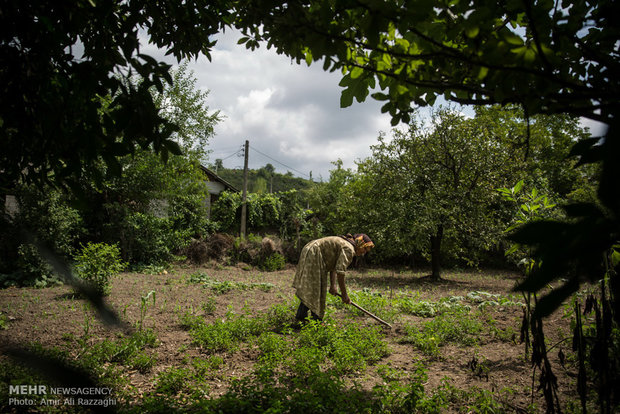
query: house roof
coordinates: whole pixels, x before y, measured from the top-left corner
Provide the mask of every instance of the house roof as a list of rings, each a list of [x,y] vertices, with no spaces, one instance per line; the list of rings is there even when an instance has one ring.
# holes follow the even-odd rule
[[[239,190],[234,187],[234,186],[223,179],[219,176],[213,171],[206,167],[202,165],[200,165],[200,166],[203,171],[207,176],[209,180],[209,181],[213,181],[218,182],[225,186],[226,189],[235,192],[239,192]]]

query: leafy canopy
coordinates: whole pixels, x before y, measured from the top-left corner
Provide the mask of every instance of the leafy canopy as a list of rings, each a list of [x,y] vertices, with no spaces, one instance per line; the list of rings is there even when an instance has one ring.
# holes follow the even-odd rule
[[[102,156],[114,174],[120,174],[116,157],[133,153],[135,146],[150,148],[163,155],[180,152],[179,146],[171,137],[177,126],[161,114],[149,91],[152,86],[161,91],[165,84],[172,81],[169,71],[170,66],[140,52],[139,30],[146,31],[151,41],[179,59],[196,57],[200,52],[208,57],[214,42],[208,38],[217,33],[229,21],[228,2],[213,1],[201,6],[189,3],[146,1],[93,1],[75,0],[58,2],[6,0],[1,3],[0,22],[0,139],[3,149],[0,155],[0,190],[6,191],[20,181],[40,183],[52,182],[73,186],[84,171],[88,171],[98,157]],[[144,81],[137,85],[126,80],[137,73]]]
[[[354,98],[361,102],[376,88],[383,90],[372,95],[375,99],[386,101],[382,111],[392,114],[393,124],[409,120],[410,105],[433,105],[440,95],[453,102],[478,105],[515,103],[523,105],[529,113],[570,113],[606,121],[611,111],[618,109],[618,83],[611,75],[620,64],[617,43],[620,30],[615,22],[620,6],[615,1],[566,1],[534,0],[530,1],[456,0],[449,1],[419,0],[345,0],[286,2],[256,0],[238,3],[241,26],[247,36],[239,40],[253,50],[260,40],[266,40],[268,46],[308,64],[322,59],[325,70],[343,70],[341,106],[349,106]]]

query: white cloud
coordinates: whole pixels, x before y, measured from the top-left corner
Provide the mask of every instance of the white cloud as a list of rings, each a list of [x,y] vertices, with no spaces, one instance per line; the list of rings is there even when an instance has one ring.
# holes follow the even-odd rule
[[[354,167],[355,160],[367,157],[381,130],[386,131],[390,129],[389,116],[380,113],[381,104],[370,98],[364,103],[355,103],[349,108],[340,109],[340,73],[323,72],[320,62],[309,67],[304,63],[299,65],[284,56],[262,47],[254,51],[246,50],[244,46],[236,44],[239,34],[234,31],[228,31],[219,38],[210,63],[204,56],[190,63],[189,68],[193,70],[200,88],[210,91],[207,102],[211,110],[220,110],[225,119],[216,127],[216,135],[210,142],[211,158],[225,158],[239,149],[247,138],[250,142],[250,146],[270,157],[266,157],[256,151],[249,151],[250,168],[258,168],[270,162],[280,172],[291,170],[279,162],[305,175],[312,171],[313,177],[327,179],[333,166],[331,162],[342,158],[345,167]],[[227,168],[239,167],[243,160],[233,156],[223,161]],[[161,59],[163,54],[150,46],[144,51]]]
[[[371,154],[370,146],[376,144],[379,131],[391,131],[389,115],[380,113],[381,103],[369,98],[363,103],[354,102],[349,108],[340,108],[340,73],[323,72],[321,62],[308,67],[305,63],[297,64],[286,57],[262,47],[252,52],[235,43],[240,36],[236,31],[228,31],[224,34],[220,34],[210,62],[202,56],[188,66],[194,71],[199,87],[210,92],[207,102],[212,111],[219,110],[225,119],[215,128],[216,136],[210,140],[211,161],[222,157],[227,168],[242,167],[243,159],[235,156],[228,157],[239,150],[247,139],[254,150],[249,153],[250,168],[258,168],[270,162],[281,173],[291,170],[296,176],[307,176],[311,170],[314,178],[328,179],[335,160],[342,159],[345,168],[354,168],[356,160],[363,159]],[[145,46],[142,51],[175,64],[153,46]],[[589,126],[594,136],[602,130],[601,125],[585,119],[583,125]],[[471,108],[463,107],[464,115],[473,116]],[[429,108],[421,109],[421,116],[428,116]],[[439,98],[438,103],[446,102]]]

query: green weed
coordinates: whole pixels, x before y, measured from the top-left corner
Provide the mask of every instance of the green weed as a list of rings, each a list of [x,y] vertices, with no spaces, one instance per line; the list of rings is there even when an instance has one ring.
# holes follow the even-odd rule
[[[204,381],[216,377],[218,372],[224,365],[224,360],[221,356],[217,355],[212,355],[206,358],[194,358],[191,360],[191,364],[194,370],[195,375],[199,381]]]
[[[421,329],[417,326],[411,325],[405,327],[406,335],[401,341],[406,343],[410,343],[427,355],[438,356],[440,347],[448,343],[455,343],[469,346],[478,344],[478,336],[483,330],[483,324],[477,319],[465,313],[441,314],[434,319],[423,324]]]
[[[172,367],[158,374],[155,384],[155,392],[158,393],[170,395],[175,395],[185,388],[191,373],[188,368],[180,368]]]
[[[135,369],[142,373],[146,373],[150,372],[157,362],[157,358],[153,355],[149,355],[142,352],[140,352],[133,355],[127,362],[127,364],[130,368]]]
[[[390,322],[394,321],[398,316],[399,312],[397,308],[392,305],[392,301],[382,294],[377,292],[373,292],[367,289],[360,291],[354,291],[350,296],[351,300],[368,311],[383,319]],[[363,312],[355,308],[348,308],[361,316],[366,316]],[[344,305],[339,299],[338,301],[340,305]]]
[[[90,367],[100,366],[106,363],[116,363],[146,372],[155,365],[156,361],[155,356],[150,356],[146,353],[145,348],[153,348],[159,345],[155,334],[151,329],[138,331],[128,336],[123,336],[117,340],[112,340],[106,339],[91,346],[84,345],[84,349],[81,355],[81,362]]]
[[[190,275],[188,279],[188,283],[193,284],[200,284],[206,288],[210,288],[215,293],[219,295],[222,294],[227,293],[233,290],[242,290],[242,291],[254,289],[259,289],[266,292],[271,291],[274,287],[274,285],[270,283],[249,283],[229,281],[228,280],[222,281],[218,281],[211,278],[206,274],[202,272],[198,272]]]
[[[200,346],[208,352],[236,351],[242,342],[247,341],[267,331],[280,331],[286,328],[291,321],[293,313],[292,306],[288,304],[276,304],[266,312],[254,317],[250,316],[247,312],[243,314],[236,314],[229,310],[225,319],[207,325],[203,318],[194,315],[187,311],[181,316],[181,325],[188,329],[194,344]]]
[[[199,321],[194,319],[189,323],[193,323],[190,329],[190,335],[193,339],[193,343],[210,352],[228,351],[233,352],[239,348],[239,344],[244,341],[263,332],[266,326],[262,318],[259,317],[253,318],[246,315],[236,315],[231,312],[228,312],[225,320],[219,320],[212,324],[207,325],[204,321]]]
[[[521,301],[515,301],[510,298],[503,297],[498,294],[492,294],[487,292],[481,291],[472,291],[467,294],[467,299],[476,304],[477,304],[478,308],[484,308],[490,306],[520,306],[518,307],[526,306]]]
[[[216,307],[216,302],[215,298],[211,297],[210,297],[203,303],[202,308],[202,310],[208,315],[212,315],[215,313]]]
[[[7,330],[9,327],[9,318],[5,315],[1,313],[0,314],[0,330]]]
[[[138,330],[142,332],[145,317],[148,309],[149,303],[149,299],[153,298],[152,299],[153,306],[155,306],[156,298],[156,293],[153,289],[146,295],[141,297],[140,312],[140,317],[137,324]]]
[[[204,319],[199,316],[195,315],[191,310],[185,310],[179,317],[179,321],[182,328],[187,330],[191,330],[199,327],[204,324]]]
[[[441,299],[438,302],[416,301],[406,296],[397,298],[397,307],[401,312],[421,317],[434,317],[445,313],[464,312],[468,312],[471,308],[467,305],[460,303],[464,298],[456,296]]]

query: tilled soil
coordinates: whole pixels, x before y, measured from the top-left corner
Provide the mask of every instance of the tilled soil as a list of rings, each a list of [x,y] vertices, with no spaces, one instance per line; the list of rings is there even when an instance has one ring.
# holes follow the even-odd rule
[[[140,318],[141,298],[154,291],[149,300],[143,324],[156,332],[160,345],[153,350],[157,355],[157,365],[145,375],[136,370],[123,372],[137,391],[136,396],[144,395],[153,389],[157,374],[171,367],[185,365],[190,358],[204,356],[202,350],[193,345],[188,332],[181,327],[179,316],[188,309],[210,321],[221,319],[231,310],[241,312],[244,308],[256,313],[263,312],[275,304],[289,301],[295,296],[291,284],[295,267],[276,272],[263,272],[255,269],[215,266],[208,267],[178,266],[164,274],[150,275],[134,273],[123,273],[112,280],[112,291],[106,302],[132,327]],[[544,412],[544,401],[540,392],[536,392],[538,371],[534,371],[519,338],[522,310],[519,306],[496,306],[485,311],[486,323],[491,320],[497,329],[513,333],[512,337],[501,339],[493,335],[480,339],[478,344],[470,347],[450,344],[442,347],[439,357],[426,356],[411,345],[403,342],[404,326],[423,323],[425,318],[404,315],[392,323],[393,329],[383,328],[391,353],[377,364],[371,367],[357,379],[370,389],[382,380],[375,368],[379,365],[389,365],[405,375],[422,364],[429,377],[424,389],[430,392],[446,379],[457,388],[466,390],[475,387],[495,392],[510,389],[509,404],[518,411],[533,402]],[[118,336],[118,328],[107,326],[95,318],[82,299],[76,298],[69,286],[58,286],[44,289],[24,288],[11,288],[0,290],[0,312],[8,322],[0,334],[0,352],[4,354],[7,348],[38,342],[44,346],[71,349],[74,343],[71,339],[82,337],[87,332],[91,343]],[[367,269],[350,271],[347,276],[348,287],[352,290],[369,289],[387,296],[410,292],[421,300],[435,301],[449,296],[465,296],[473,290],[511,296],[517,275],[500,271],[446,271],[441,282],[431,282],[424,272]],[[544,321],[554,373],[558,378],[560,401],[576,400],[576,380],[573,372],[562,367],[558,360],[558,351],[568,352],[569,318],[563,318],[561,310]],[[251,373],[259,351],[249,344],[234,353],[222,353],[224,363],[220,373],[209,381],[210,397],[217,397],[228,390],[231,378],[239,378]],[[275,286],[269,292],[260,289],[234,290],[220,294],[198,284],[187,283],[188,275],[203,272],[212,280],[251,283],[269,283]],[[211,297],[217,302],[212,315],[200,311]],[[340,309],[332,314],[337,323],[347,323],[346,310]],[[362,325],[375,325],[379,323],[368,317],[356,316]]]

